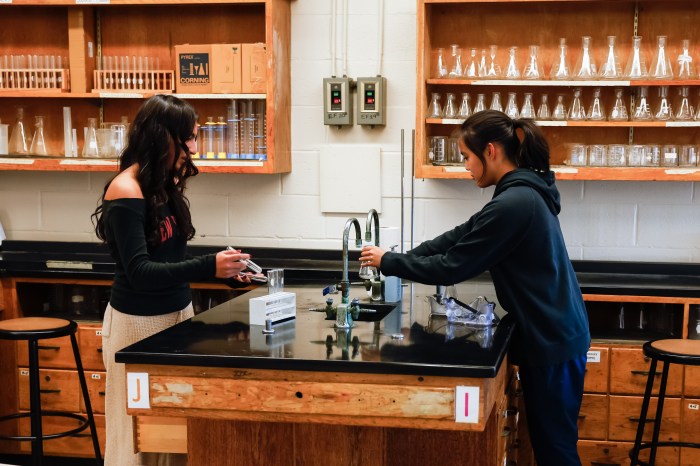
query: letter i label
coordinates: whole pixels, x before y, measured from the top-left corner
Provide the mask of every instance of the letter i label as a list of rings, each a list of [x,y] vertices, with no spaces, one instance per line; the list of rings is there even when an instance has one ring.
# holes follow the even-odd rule
[[[457,386],[455,389],[455,422],[466,423],[478,423],[479,419],[479,397],[480,391],[479,387],[465,386]]]

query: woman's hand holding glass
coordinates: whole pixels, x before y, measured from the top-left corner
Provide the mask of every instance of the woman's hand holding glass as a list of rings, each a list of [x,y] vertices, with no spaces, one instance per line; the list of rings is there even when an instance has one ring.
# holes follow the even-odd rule
[[[361,254],[359,259],[362,265],[370,266],[380,268],[381,264],[381,260],[385,252],[384,250],[376,246],[364,246],[362,249]]]
[[[246,282],[250,282],[250,279],[248,275],[240,275],[248,267],[242,260],[250,259],[250,255],[242,253],[238,250],[225,250],[217,253],[216,256],[216,277],[224,279],[233,278],[239,281]]]

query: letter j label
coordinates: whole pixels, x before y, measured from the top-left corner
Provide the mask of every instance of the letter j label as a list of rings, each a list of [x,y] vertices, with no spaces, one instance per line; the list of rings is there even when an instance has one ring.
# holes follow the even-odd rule
[[[480,391],[479,387],[465,386],[456,386],[455,391],[455,422],[468,423],[478,423],[479,419],[479,395]]]
[[[150,409],[149,392],[149,378],[148,373],[127,373],[127,408],[133,408]]]

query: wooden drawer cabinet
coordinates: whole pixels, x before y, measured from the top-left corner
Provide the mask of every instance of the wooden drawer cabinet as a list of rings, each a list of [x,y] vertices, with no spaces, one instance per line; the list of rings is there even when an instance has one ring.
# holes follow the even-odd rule
[[[76,367],[70,337],[67,336],[59,338],[39,340],[38,344],[39,362],[40,367],[45,368],[76,369]],[[25,341],[17,341],[17,365],[26,367],[29,365],[28,350],[28,343]]]
[[[72,412],[78,412],[80,405],[80,388],[78,375],[77,371],[58,370],[50,369],[39,369],[42,410],[54,410]],[[28,369],[24,368],[18,368],[19,392],[19,406],[20,410],[30,410],[30,378]]]
[[[609,348],[600,346],[592,346],[588,353],[589,357],[586,366],[586,371],[584,385],[584,391],[590,393],[608,393],[609,363]]]
[[[628,348],[613,347],[611,351],[610,376],[610,394],[638,394],[643,395],[645,390],[649,368],[649,359],[643,355],[642,347]],[[678,365],[671,365],[667,385],[666,396],[681,396],[683,367]],[[658,393],[663,365],[659,362],[656,369],[657,374],[654,385],[654,393]]]
[[[78,337],[82,363],[85,370],[101,371],[105,371],[102,354],[102,329],[101,325],[80,325],[78,332]]]
[[[684,398],[682,406],[681,441],[688,442],[700,443],[700,398]],[[681,448],[681,465],[700,465],[700,449]]]
[[[688,397],[695,397],[700,398],[700,366],[684,366],[685,373],[684,382],[684,395]]]
[[[629,452],[633,446],[633,442],[601,442],[586,440],[579,440],[578,445],[578,451],[583,466],[630,466]],[[679,457],[678,450],[674,448],[657,450],[656,466],[679,466]],[[643,451],[640,455],[640,459],[648,461],[648,451]],[[693,466],[698,463],[680,463],[680,466]]]
[[[643,397],[621,396],[610,396],[609,433],[609,439],[616,441],[634,441],[636,434]],[[678,441],[680,434],[680,426],[681,398],[664,398],[663,416],[659,440],[664,441]],[[651,440],[653,426],[652,421],[656,414],[657,398],[651,398],[643,439],[647,441]]]
[[[106,376],[106,372],[99,372],[85,371],[85,375],[92,409],[94,413],[105,414],[105,396]],[[83,397],[81,395],[80,400],[80,411],[84,413],[86,410]]]
[[[44,453],[47,454],[88,457],[94,457],[94,452],[89,427],[77,435],[44,441],[43,445]],[[68,430],[79,426],[79,421],[69,418],[47,417],[43,419],[42,428],[44,433],[54,433]],[[105,418],[102,414],[94,416],[99,441],[102,454],[104,454],[105,442]],[[23,418],[20,422],[20,429],[21,435],[30,435],[31,428],[29,418]],[[21,442],[21,452],[31,452],[31,447],[30,442]]]
[[[584,439],[592,439],[603,440],[607,439],[608,421],[608,395],[584,394],[581,408],[579,414],[578,426],[579,430],[579,438]]]

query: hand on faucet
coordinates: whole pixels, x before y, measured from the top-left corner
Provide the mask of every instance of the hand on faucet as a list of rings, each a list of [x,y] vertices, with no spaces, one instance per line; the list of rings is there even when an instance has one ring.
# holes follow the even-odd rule
[[[381,260],[385,252],[384,250],[376,246],[364,246],[362,249],[361,254],[359,259],[362,264],[380,268],[381,264]]]

